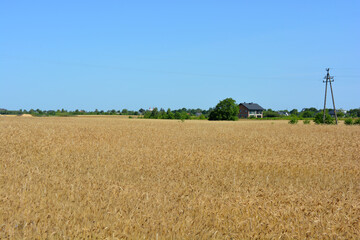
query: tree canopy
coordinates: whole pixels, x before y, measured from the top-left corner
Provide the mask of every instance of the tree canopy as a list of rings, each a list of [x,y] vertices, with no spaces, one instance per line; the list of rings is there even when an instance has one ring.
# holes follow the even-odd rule
[[[230,98],[226,98],[218,103],[209,116],[209,120],[237,120],[238,118],[239,111],[239,107],[236,103],[234,99]]]

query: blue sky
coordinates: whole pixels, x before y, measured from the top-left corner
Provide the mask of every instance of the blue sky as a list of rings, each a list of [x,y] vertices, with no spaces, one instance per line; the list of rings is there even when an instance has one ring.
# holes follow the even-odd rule
[[[102,109],[133,109],[159,107],[175,109],[184,107],[205,109],[215,106],[221,99],[232,97],[238,102],[256,102],[265,108],[286,109],[323,106],[325,67],[331,67],[330,73],[336,78],[333,84],[336,107],[347,109],[360,108],[360,1],[188,1],[184,0],[164,1],[66,1],[14,1],[2,0],[0,4],[0,108],[13,109],[83,109],[87,110]],[[331,107],[330,98],[327,106]]]

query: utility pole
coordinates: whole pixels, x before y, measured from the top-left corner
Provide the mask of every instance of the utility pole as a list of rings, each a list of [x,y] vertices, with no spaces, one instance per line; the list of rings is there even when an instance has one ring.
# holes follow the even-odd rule
[[[324,108],[323,113],[323,123],[325,123],[325,114],[326,106],[327,88],[327,83],[329,82],[330,87],[331,91],[332,99],[334,110],[336,124],[338,124],[337,115],[335,105],[334,97],[333,93],[332,86],[331,82],[334,82],[334,77],[332,76],[330,76],[329,70],[331,69],[327,68],[326,67],[327,75],[323,78],[325,79],[324,83],[326,83],[325,90]]]

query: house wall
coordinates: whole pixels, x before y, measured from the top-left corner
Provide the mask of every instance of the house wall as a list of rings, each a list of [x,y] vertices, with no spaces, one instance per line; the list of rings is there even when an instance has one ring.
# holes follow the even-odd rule
[[[249,113],[248,116],[251,117],[253,117],[251,116],[258,118],[263,118],[263,111],[256,110],[252,110],[247,112]]]
[[[260,118],[263,118],[263,111],[254,111],[253,110],[254,114],[250,114],[250,111],[244,106],[243,105],[239,105],[239,118],[250,118],[248,117],[252,116]]]
[[[255,111],[255,112],[254,116],[258,118],[263,118],[263,111]]]
[[[239,105],[239,110],[240,110],[239,114],[239,118],[247,118],[249,117],[249,113],[247,108],[245,106],[241,105]]]

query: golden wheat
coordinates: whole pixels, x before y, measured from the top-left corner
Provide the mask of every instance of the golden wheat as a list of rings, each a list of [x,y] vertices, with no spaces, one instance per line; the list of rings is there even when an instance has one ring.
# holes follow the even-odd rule
[[[126,119],[103,117],[42,118],[0,117],[0,238],[57,239],[89,238],[204,239],[246,239],[253,238],[302,239],[358,239],[360,235],[360,128],[356,126],[340,126],[290,125],[283,121],[248,121],[226,122]]]

